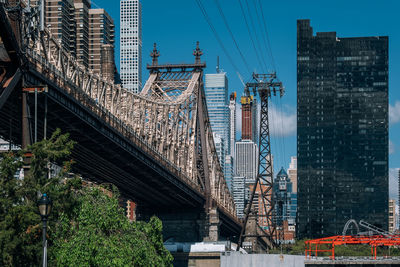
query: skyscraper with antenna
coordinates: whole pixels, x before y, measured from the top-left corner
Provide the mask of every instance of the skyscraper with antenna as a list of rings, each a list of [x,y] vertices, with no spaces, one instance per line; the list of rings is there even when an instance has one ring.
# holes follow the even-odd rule
[[[228,81],[226,73],[220,68],[219,61],[219,57],[217,57],[216,74],[205,74],[205,91],[207,106],[211,127],[215,137],[213,142],[216,142],[216,147],[224,151],[217,151],[220,163],[223,168],[225,178],[229,188],[231,187],[231,183],[232,171],[230,165],[227,168],[225,164],[226,158],[230,153],[231,143],[229,129],[229,109],[228,86]],[[221,144],[217,143],[221,141]]]

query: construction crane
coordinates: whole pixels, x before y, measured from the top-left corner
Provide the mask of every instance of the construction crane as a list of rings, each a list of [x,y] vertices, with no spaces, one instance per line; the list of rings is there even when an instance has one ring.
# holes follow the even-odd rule
[[[244,223],[238,242],[238,250],[242,245],[243,241],[246,236],[265,237],[269,239],[271,246],[276,246],[276,226],[274,225],[273,214],[274,203],[273,190],[273,175],[271,151],[270,140],[270,133],[268,111],[268,102],[271,97],[278,94],[281,98],[284,94],[284,88],[281,82],[277,80],[277,77],[275,72],[267,74],[257,74],[253,73],[253,82],[247,83],[245,87],[245,95],[250,96],[250,90],[252,90],[254,96],[259,94],[261,105],[260,119],[259,136],[259,147],[258,174],[250,196],[249,202],[245,210],[245,216]],[[256,212],[256,221],[258,224],[261,218],[266,218],[267,225],[266,229],[260,227],[256,233],[245,235],[246,227],[251,211],[257,188],[259,189],[259,194],[258,198],[262,200],[262,212]]]

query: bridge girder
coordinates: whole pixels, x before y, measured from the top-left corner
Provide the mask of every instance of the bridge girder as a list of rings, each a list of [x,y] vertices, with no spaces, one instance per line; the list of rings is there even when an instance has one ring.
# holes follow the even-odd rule
[[[62,88],[66,93],[75,97],[85,108],[101,115],[105,122],[114,127],[118,132],[127,133],[143,148],[151,153],[159,163],[168,169],[172,169],[186,185],[195,191],[203,194],[206,200],[206,211],[213,207],[240,226],[240,222],[236,217],[235,205],[225,182],[216,151],[209,122],[208,114],[204,96],[203,81],[203,63],[172,65],[156,65],[148,66],[151,73],[141,94],[136,94],[80,65],[73,56],[63,49],[59,41],[46,29],[41,32],[37,26],[39,22],[38,12],[33,9],[31,13],[23,13],[20,29],[20,46],[22,51],[21,58],[14,57],[22,65],[25,77],[30,72],[44,77],[43,82],[51,81],[53,87]],[[11,48],[7,50],[11,59],[14,58],[12,51],[21,51]],[[5,8],[0,4],[3,13]]]

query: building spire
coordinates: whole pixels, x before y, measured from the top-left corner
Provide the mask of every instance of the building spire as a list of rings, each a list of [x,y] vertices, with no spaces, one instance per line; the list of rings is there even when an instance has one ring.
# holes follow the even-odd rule
[[[203,56],[203,52],[200,50],[199,46],[199,42],[198,40],[196,44],[196,48],[193,53],[193,54],[195,57],[195,64],[199,64],[201,63],[201,59],[200,58],[202,54]]]
[[[154,43],[153,50],[150,54],[150,55],[152,58],[152,65],[154,66],[158,65],[158,58],[160,55],[159,51],[157,50],[156,43]]]

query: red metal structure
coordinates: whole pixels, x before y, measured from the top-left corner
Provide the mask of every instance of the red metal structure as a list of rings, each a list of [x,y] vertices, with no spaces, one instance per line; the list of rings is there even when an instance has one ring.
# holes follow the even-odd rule
[[[351,236],[347,236],[337,235],[339,236],[334,236],[316,239],[305,241],[305,257],[310,259],[313,256],[318,256],[318,253],[325,252],[330,252],[332,253],[330,257],[333,261],[335,258],[335,246],[344,245],[355,245],[359,244],[370,245],[371,249],[371,255],[375,260],[377,256],[377,246],[385,246],[389,247],[394,246],[400,246],[400,235],[390,235],[392,236],[377,235],[365,236],[361,235]]]

